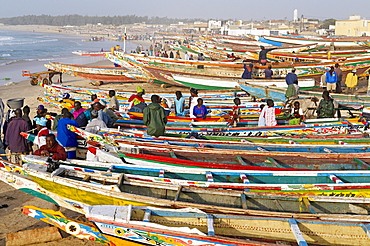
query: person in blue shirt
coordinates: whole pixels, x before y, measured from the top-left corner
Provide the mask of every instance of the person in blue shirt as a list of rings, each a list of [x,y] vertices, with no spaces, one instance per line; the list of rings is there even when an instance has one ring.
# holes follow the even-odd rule
[[[78,144],[77,141],[77,137],[75,133],[69,130],[68,131],[67,125],[71,125],[77,127],[79,127],[77,122],[71,118],[74,118],[70,112],[66,112],[63,114],[63,118],[59,120],[57,130],[57,139],[60,144],[65,148],[69,159],[76,159],[76,149]]]
[[[202,98],[198,98],[197,101],[198,103],[195,107],[194,105],[193,113],[195,117],[196,115],[196,118],[201,118],[205,119],[207,114],[208,113],[207,108],[204,104],[203,106],[203,100]]]
[[[327,72],[326,73],[326,79],[325,79],[327,86],[327,90],[331,93],[335,91],[336,89],[338,79],[337,74],[334,70],[334,68],[335,67],[331,66],[329,71]]]
[[[290,73],[287,74],[285,80],[286,78],[286,82],[288,86],[292,84],[296,81],[298,81],[298,78],[296,74],[295,73],[296,69],[294,68],[293,68]]]
[[[248,66],[245,63],[244,66],[244,71],[242,75],[242,79],[252,79],[253,65],[251,62]]]

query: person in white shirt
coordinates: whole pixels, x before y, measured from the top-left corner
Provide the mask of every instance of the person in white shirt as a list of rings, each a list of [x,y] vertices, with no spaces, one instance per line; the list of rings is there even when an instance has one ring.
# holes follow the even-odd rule
[[[94,110],[92,110],[91,115],[92,120],[88,123],[85,129],[85,130],[94,134],[95,134],[102,128],[107,128],[106,124],[102,120],[98,119],[98,111]]]

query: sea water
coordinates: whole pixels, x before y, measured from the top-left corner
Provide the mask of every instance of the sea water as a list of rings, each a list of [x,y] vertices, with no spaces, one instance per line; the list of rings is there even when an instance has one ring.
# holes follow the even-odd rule
[[[30,32],[18,31],[0,30],[0,86],[10,81],[17,82],[30,79],[27,77],[22,77],[22,71],[39,72],[48,70],[43,66],[50,61],[56,62],[76,64],[86,64],[95,62],[104,59],[104,57],[85,57],[72,54],[72,52],[80,50],[85,51],[99,51],[102,49],[108,52],[112,46],[118,45],[123,46],[123,42],[109,41],[81,41],[87,37],[79,36],[70,36],[55,34],[47,34]],[[126,46],[128,51],[135,48],[134,44],[127,42]]]

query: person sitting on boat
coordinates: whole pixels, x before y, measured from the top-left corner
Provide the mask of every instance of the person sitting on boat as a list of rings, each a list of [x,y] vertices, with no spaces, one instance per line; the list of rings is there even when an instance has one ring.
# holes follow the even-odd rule
[[[241,114],[239,106],[241,105],[241,103],[240,98],[235,98],[234,101],[234,105],[231,112],[230,111],[231,120],[230,125],[236,127],[238,122],[240,122],[240,114]]]
[[[33,153],[34,155],[51,157],[54,160],[66,160],[67,158],[67,154],[64,148],[60,145],[57,142],[54,134],[48,134],[46,137],[46,144],[41,146],[40,149],[37,150]]]
[[[181,91],[176,91],[176,98],[174,99],[175,107],[175,115],[178,117],[184,117],[185,115],[185,109],[184,111],[185,105],[185,99],[182,95]]]
[[[109,90],[109,95],[110,99],[108,108],[114,111],[118,111],[119,109],[119,103],[114,90]]]
[[[36,118],[35,120],[36,124],[36,128],[38,132],[37,135],[35,142],[35,144],[37,144],[39,148],[43,145],[45,145],[46,141],[46,136],[51,133],[50,132],[48,128],[46,127],[47,121],[47,119],[43,117],[41,118]]]
[[[300,108],[300,103],[297,101],[295,101],[291,110],[290,118],[292,118],[289,121],[289,125],[297,125],[304,121],[305,120],[305,116],[302,110],[302,108]]]
[[[207,115],[208,111],[206,106],[204,105],[203,104],[203,100],[202,98],[198,98],[197,100],[197,104],[194,108],[193,110],[193,114],[194,114],[196,118],[200,118],[205,119]]]
[[[251,62],[248,66],[245,63],[244,66],[244,71],[242,75],[242,79],[252,79],[253,65]]]
[[[355,89],[358,83],[358,77],[356,73],[358,71],[355,69],[353,69],[352,72],[347,74],[345,83],[347,88],[346,93],[349,94],[354,94]]]
[[[229,59],[235,60],[236,58],[235,54],[234,53],[230,53],[232,54],[228,56],[228,60]]]
[[[333,99],[330,96],[329,91],[324,91],[322,95],[323,98],[320,101],[317,110],[318,118],[333,118],[335,114],[335,111]]]
[[[285,97],[287,98],[287,101],[297,99],[299,94],[299,90],[300,88],[298,84],[298,80],[297,80],[293,82],[293,84],[288,85],[288,87],[286,91]]]
[[[175,58],[177,59],[181,59],[180,51],[178,49],[176,52]]]
[[[172,50],[171,50],[169,54],[169,58],[174,58],[174,54]]]
[[[204,61],[205,59],[204,55],[202,54],[204,53],[200,53],[198,56],[198,61]]]
[[[103,121],[98,118],[98,111],[94,110],[92,110],[91,113],[91,120],[87,125],[85,129],[85,130],[94,134],[95,134],[102,128],[107,128],[107,126]]]
[[[88,120],[91,119],[91,115],[90,111],[83,108],[82,109],[81,102],[77,101],[74,103],[74,107],[71,111],[73,117],[80,127],[84,127],[88,124]]]
[[[334,68],[335,67],[331,66],[329,71],[327,72],[326,73],[326,78],[327,90],[330,92],[334,92],[336,90],[337,80],[338,79],[337,76],[336,71],[335,73]]]
[[[194,60],[193,54],[190,54],[189,60]]]
[[[274,101],[271,99],[267,99],[266,104],[267,102],[267,106],[264,107],[262,112],[261,113],[263,116],[265,120],[265,126],[277,126],[276,115],[281,113],[281,109],[277,108],[274,107]]]
[[[270,51],[275,49],[276,48],[265,49],[265,47],[264,46],[260,46],[261,50],[259,53],[259,61],[261,65],[266,65],[267,61],[267,53]]]
[[[96,110],[98,113],[98,118],[104,122],[108,127],[113,127],[113,125],[114,123],[112,118],[105,112],[102,110],[105,108],[105,104],[104,101],[99,101],[101,102],[95,102],[93,106],[94,110]]]
[[[298,81],[298,78],[296,74],[295,73],[296,69],[294,68],[293,68],[290,73],[287,74],[285,79],[286,81],[286,83],[289,87],[289,85],[294,83],[294,81]]]
[[[62,100],[60,100],[60,103],[62,103],[66,104],[65,107],[70,109],[73,108],[73,107],[75,100],[71,98],[70,94],[68,93],[64,93],[62,96]]]
[[[184,57],[185,60],[190,60],[190,58],[188,53],[186,50]]]
[[[193,115],[193,111],[194,107],[199,103],[197,101],[199,97],[198,94],[198,90],[193,88],[190,89],[189,106],[189,116],[192,118],[196,118],[194,114]]]
[[[160,99],[160,107],[161,105],[164,109],[167,117],[171,112],[170,108],[171,106],[168,99],[167,99],[163,97],[161,98]]]
[[[143,97],[144,93],[145,95],[145,91],[142,87],[138,86],[137,88],[136,86],[137,94],[135,95],[131,95],[129,99],[128,100],[129,104],[129,108],[131,108],[136,105],[140,103],[145,103],[145,101]]]
[[[158,95],[152,95],[151,98],[151,102],[153,103],[149,104],[145,109],[144,107],[143,116],[143,121],[144,123],[147,127],[147,134],[156,137],[163,136],[165,132],[165,126],[167,122],[167,117],[166,117],[164,109],[159,105],[160,101],[160,99]]]
[[[271,68],[273,67],[271,65],[267,65],[269,66],[264,70],[265,78],[268,79],[272,79],[273,72]]]

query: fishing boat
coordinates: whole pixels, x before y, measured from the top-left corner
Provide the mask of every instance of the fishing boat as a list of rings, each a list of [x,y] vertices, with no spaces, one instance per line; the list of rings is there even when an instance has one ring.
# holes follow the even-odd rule
[[[78,50],[80,51],[73,51],[72,53],[76,55],[85,56],[107,56],[105,55],[111,52],[109,51],[84,51]]]
[[[182,84],[188,87],[203,90],[209,90],[228,89],[232,89],[239,88],[239,83],[248,82],[246,83],[257,84],[261,86],[275,86],[279,88],[286,88],[287,86],[286,81],[282,79],[254,79],[250,80],[232,79],[211,78],[199,76],[195,76],[183,75],[172,74],[173,79],[177,82]],[[301,87],[314,87],[316,82],[312,79],[304,79],[299,81]]]
[[[45,68],[51,69],[58,72],[66,73],[72,76],[97,81],[121,82],[142,81],[146,81],[148,80],[146,76],[136,70],[130,70],[125,68],[109,67],[87,66],[78,65],[70,64],[65,64],[52,62],[49,64],[44,64]]]
[[[118,244],[120,239],[124,245],[128,241],[144,244],[167,245],[207,245],[211,246],[252,245],[273,245],[269,243],[254,241],[253,238],[273,241],[292,242],[302,245],[314,244],[323,245],[331,244],[340,245],[366,245],[370,242],[367,233],[368,224],[362,221],[358,222],[347,220],[342,221],[313,219],[288,219],[273,217],[240,216],[225,214],[210,214],[194,210],[177,210],[159,209],[151,207],[119,206],[91,206],[85,208],[85,215],[90,222],[84,223],[67,218],[63,214],[48,210],[41,209],[33,206],[24,206],[23,213],[55,226],[79,238],[93,237],[91,240],[107,244],[111,238]]]
[[[243,83],[239,83],[240,88],[241,88],[247,92],[251,95],[260,98],[268,98],[279,101],[285,101],[286,99],[285,94],[286,90],[282,88],[279,88],[271,86],[262,86],[255,84]],[[351,95],[334,93],[330,96],[340,104],[349,105],[370,106],[370,97],[365,95]],[[301,98],[308,98],[312,97],[321,98],[322,96],[322,92],[310,91],[300,91],[299,96]]]

